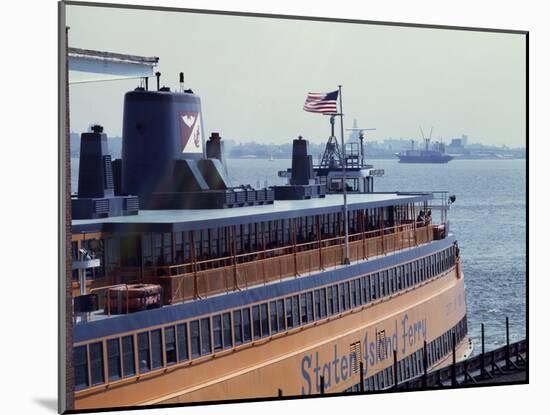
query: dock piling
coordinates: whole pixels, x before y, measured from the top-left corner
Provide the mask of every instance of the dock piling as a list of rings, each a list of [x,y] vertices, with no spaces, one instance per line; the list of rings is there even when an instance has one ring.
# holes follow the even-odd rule
[[[451,382],[452,386],[457,386],[456,371],[456,334],[453,330],[452,335],[452,356],[451,377]]]
[[[361,360],[359,365],[360,375],[360,392],[363,393],[365,392],[364,381],[364,366],[362,361]]]
[[[506,328],[506,360],[505,369],[510,369],[510,348],[509,329],[509,318],[510,317],[506,316],[505,324]]]
[[[480,369],[481,379],[485,379],[486,375],[485,364],[485,344],[484,327],[484,323],[481,323],[481,365]]]
[[[394,348],[393,353],[393,366],[394,384],[394,389],[397,390],[398,388],[397,366],[397,352]]]
[[[425,389],[427,386],[427,374],[428,366],[427,347],[427,343],[428,342],[424,341],[423,354],[423,372],[424,372],[422,380],[422,385]]]

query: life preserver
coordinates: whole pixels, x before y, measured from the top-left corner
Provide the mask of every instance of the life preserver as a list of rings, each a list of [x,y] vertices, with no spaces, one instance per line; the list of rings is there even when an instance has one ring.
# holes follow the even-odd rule
[[[160,307],[162,304],[162,295],[163,291],[161,286],[156,284],[134,284],[130,285],[122,285],[108,289],[106,293],[106,301],[105,310],[115,314],[120,313],[133,312],[150,308]]]

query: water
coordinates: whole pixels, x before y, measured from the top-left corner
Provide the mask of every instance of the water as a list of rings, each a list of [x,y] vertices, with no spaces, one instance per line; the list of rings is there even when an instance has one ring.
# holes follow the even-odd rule
[[[480,323],[485,323],[486,351],[505,344],[505,316],[510,318],[510,337],[512,342],[524,338],[526,334],[526,192],[525,160],[454,160],[445,165],[400,164],[395,160],[374,160],[374,166],[385,170],[385,176],[375,181],[375,191],[447,190],[456,196],[456,202],[452,205],[450,214],[451,228],[458,240],[461,251],[462,265],[466,283],[469,332],[475,342],[476,351],[480,352]],[[263,185],[266,180],[268,185],[284,184],[286,180],[277,177],[277,171],[290,167],[290,160],[277,159],[272,161],[261,159],[227,159],[230,178],[234,184],[250,183]],[[78,159],[73,159],[72,174],[73,191],[76,191]]]

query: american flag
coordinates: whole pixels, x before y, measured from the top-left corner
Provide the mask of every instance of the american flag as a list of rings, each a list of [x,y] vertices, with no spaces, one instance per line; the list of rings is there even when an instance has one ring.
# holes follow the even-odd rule
[[[303,109],[306,111],[310,112],[326,114],[337,114],[337,107],[336,105],[338,97],[338,90],[332,92],[326,93],[308,93]]]

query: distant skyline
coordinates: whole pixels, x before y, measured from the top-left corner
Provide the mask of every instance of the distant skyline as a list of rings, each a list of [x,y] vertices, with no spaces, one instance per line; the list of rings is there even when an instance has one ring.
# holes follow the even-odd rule
[[[480,32],[226,16],[121,9],[69,5],[67,11],[69,46],[148,56],[158,56],[161,83],[176,89],[179,71],[185,72],[186,84],[201,96],[206,135],[218,130],[223,137],[240,142],[283,143],[301,135],[315,143],[325,142],[329,132],[328,117],[304,112],[302,108],[307,92],[329,92],[342,83],[345,127],[350,129],[355,118],[360,127],[376,127],[368,135],[369,139],[381,141],[388,137],[421,139],[419,125],[427,134],[433,125],[433,139],[448,141],[463,134],[468,135],[469,141],[489,145],[525,147],[525,85],[525,39],[524,35]],[[123,94],[137,86],[137,80],[72,85],[70,91],[71,131],[83,132],[93,123],[102,124],[109,136],[121,136]]]

